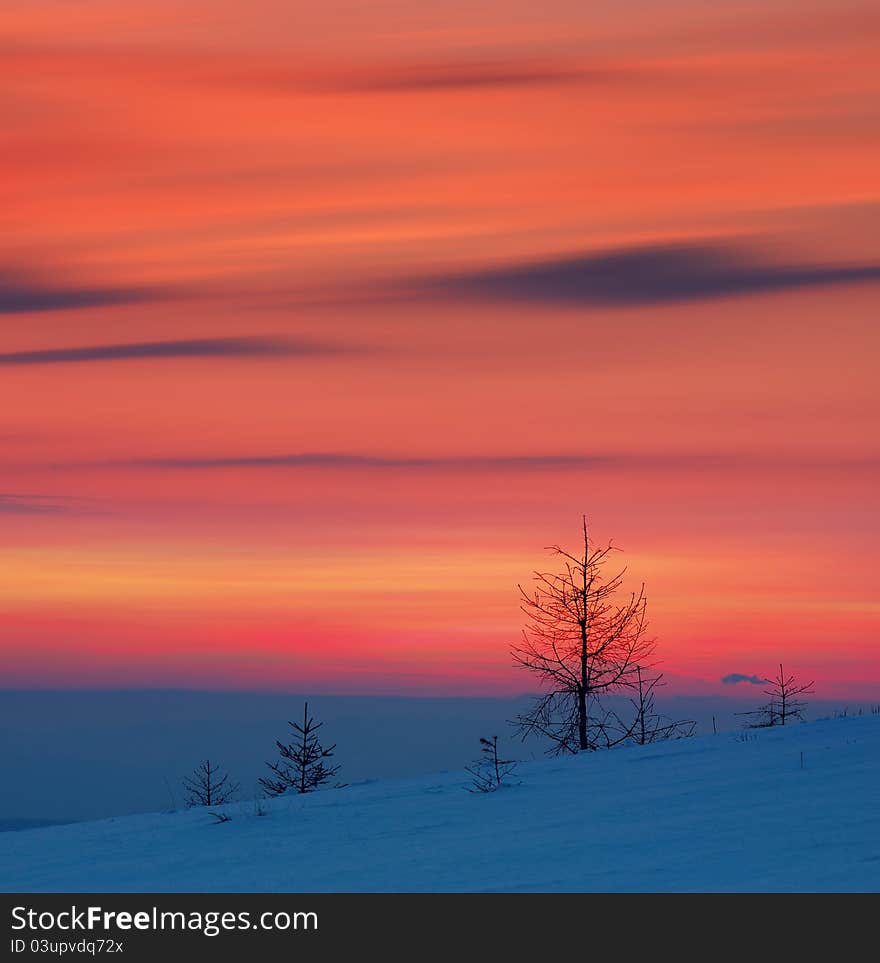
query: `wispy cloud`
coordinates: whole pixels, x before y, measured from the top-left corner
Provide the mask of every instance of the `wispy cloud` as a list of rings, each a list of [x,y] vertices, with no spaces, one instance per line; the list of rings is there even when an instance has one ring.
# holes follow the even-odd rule
[[[140,302],[156,297],[158,293],[147,289],[120,287],[78,287],[61,285],[14,271],[0,270],[0,313],[21,313],[54,310],[66,310],[103,305]]]
[[[456,471],[492,472],[521,472],[553,470],[589,471],[596,470],[697,472],[749,470],[786,471],[880,471],[880,459],[872,458],[827,461],[806,457],[792,457],[745,453],[695,454],[638,454],[622,453],[461,455],[437,456],[402,456],[348,452],[300,452],[282,453],[223,454],[201,456],[178,456],[135,458],[99,462],[56,464],[55,468],[96,467],[193,471],[206,471],[230,468],[285,469]]]
[[[173,47],[127,47],[125,53],[128,77],[156,79],[157,73],[170,84],[197,82],[202,85],[228,86],[257,92],[328,94],[365,92],[395,94],[530,87],[577,83],[599,83],[628,79],[657,83],[657,71],[629,61],[607,61],[501,56],[490,47],[457,56],[412,58],[372,57],[341,59],[334,57],[293,58],[263,50],[256,54],[238,50],[201,52]],[[95,44],[76,48],[17,43],[0,45],[0,55],[13,71],[32,72],[50,63],[55,69],[77,76],[100,74],[118,64],[119,50]]]
[[[765,685],[767,680],[761,678],[756,675],[750,675],[739,673],[731,673],[722,677],[720,681],[724,684],[729,685],[735,685],[741,683],[745,683],[753,685]]]
[[[61,496],[51,496],[28,494],[20,494],[0,493],[0,514],[13,515],[40,515],[66,513],[72,509],[70,500]]]
[[[106,362],[145,359],[200,358],[229,357],[236,358],[290,356],[302,357],[350,353],[353,349],[346,346],[300,340],[252,337],[229,337],[90,345],[87,346],[0,353],[0,366],[18,366],[94,362]]]
[[[236,455],[209,457],[178,457],[135,459],[110,463],[120,467],[134,467],[191,470],[207,470],[240,467],[265,468],[290,468],[364,469],[387,470],[391,469],[510,470],[532,470],[550,468],[582,468],[599,466],[608,460],[607,456],[570,455],[498,456],[401,457],[351,453],[307,452],[290,454]]]
[[[563,257],[522,262],[503,267],[425,279],[420,287],[429,293],[478,299],[535,301],[547,303],[621,307],[714,299],[809,287],[880,281],[880,264],[802,264],[771,261],[745,249],[713,241],[684,243],[670,242],[581,253]]]
[[[315,78],[318,85],[331,90],[389,92],[425,92],[449,90],[536,86],[601,80],[616,73],[610,70],[595,70],[574,66],[564,66],[526,61],[461,61],[413,63],[374,67],[365,67],[335,74],[329,73],[319,80]]]

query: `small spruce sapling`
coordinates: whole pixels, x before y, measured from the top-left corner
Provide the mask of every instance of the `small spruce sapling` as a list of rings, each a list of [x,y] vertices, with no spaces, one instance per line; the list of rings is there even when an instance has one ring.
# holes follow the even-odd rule
[[[328,765],[327,760],[333,756],[335,744],[325,748],[317,738],[317,732],[324,723],[317,723],[309,716],[308,703],[304,704],[303,723],[288,722],[294,733],[293,742],[286,744],[276,740],[280,758],[278,762],[267,763],[273,775],[261,778],[260,782],[269,795],[279,795],[289,790],[304,794],[318,789],[339,771],[339,766]]]
[[[755,710],[741,714],[752,720],[744,724],[746,728],[764,728],[779,725],[785,725],[796,719],[803,722],[805,708],[807,704],[800,696],[813,693],[813,682],[799,684],[793,675],[786,676],[782,663],[775,678],[764,680],[771,687],[764,691],[770,698],[769,702]]]
[[[205,759],[193,772],[191,776],[183,779],[183,785],[185,793],[185,802],[188,807],[221,805],[229,801],[239,790],[239,783],[230,783],[228,773],[222,773],[219,766],[212,765],[209,759]]]
[[[480,741],[481,756],[476,759],[472,765],[465,768],[472,778],[469,791],[476,793],[487,793],[496,791],[506,784],[506,780],[514,771],[516,767],[516,761],[500,758],[498,747],[498,737],[494,736],[490,739],[481,736]]]

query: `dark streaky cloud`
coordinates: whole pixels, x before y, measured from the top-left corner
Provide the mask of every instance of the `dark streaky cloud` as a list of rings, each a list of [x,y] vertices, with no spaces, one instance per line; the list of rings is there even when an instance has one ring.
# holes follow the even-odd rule
[[[134,467],[193,470],[244,467],[268,468],[417,469],[474,469],[478,470],[499,469],[523,470],[547,468],[575,468],[600,466],[610,460],[604,456],[557,455],[519,456],[452,456],[400,457],[347,453],[309,452],[291,454],[202,457],[178,457],[139,459],[112,463],[120,467]]]
[[[222,77],[235,84],[268,88],[278,92],[301,91],[312,93],[430,94],[435,92],[534,87],[583,83],[595,84],[621,81],[637,75],[628,65],[606,64],[556,63],[532,59],[436,60],[375,63],[365,62],[311,69],[295,65],[269,63],[250,69],[244,74],[240,71],[223,71]]]
[[[611,71],[525,62],[498,62],[446,63],[430,63],[402,65],[385,69],[367,70],[327,83],[327,87],[351,91],[402,92],[425,92],[455,89],[475,89],[495,87],[519,87],[580,82],[607,78]]]
[[[99,462],[54,464],[54,468],[96,467],[207,471],[230,468],[301,469],[453,471],[472,471],[613,470],[633,471],[656,470],[695,472],[729,471],[743,468],[772,470],[838,470],[875,472],[880,470],[880,459],[869,456],[861,459],[825,461],[807,458],[776,457],[757,453],[708,454],[690,453],[656,454],[636,454],[623,452],[570,454],[500,455],[399,456],[349,452],[298,452],[300,453],[211,455],[134,458]]]
[[[255,337],[227,337],[109,344],[52,349],[0,353],[0,366],[16,366],[147,359],[233,357],[310,356],[350,353],[351,348],[315,342]]]
[[[662,243],[579,254],[424,280],[424,286],[429,292],[486,299],[539,301],[548,303],[623,307],[720,298],[807,287],[880,280],[880,264],[839,265],[776,263],[742,249],[711,241],[707,242]]]
[[[761,685],[766,684],[767,680],[754,675],[748,675],[740,673],[731,673],[722,677],[720,681],[724,684],[729,685],[735,685],[742,682],[754,685]]]
[[[118,287],[102,287],[83,288],[63,286],[14,272],[0,270],[0,313],[19,313],[55,310],[66,310],[114,304],[142,302],[157,296],[156,292],[145,289]]]
[[[0,493],[0,514],[15,515],[39,515],[63,513],[70,510],[69,500],[61,496],[50,496],[27,494],[20,494]]]

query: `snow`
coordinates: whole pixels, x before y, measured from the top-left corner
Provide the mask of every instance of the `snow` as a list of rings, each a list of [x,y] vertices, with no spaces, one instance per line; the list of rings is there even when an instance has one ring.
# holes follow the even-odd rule
[[[515,776],[519,783],[492,794],[469,794],[464,771],[417,778],[375,781],[263,802],[264,816],[252,800],[221,807],[232,819],[219,824],[205,810],[140,815],[0,834],[0,890],[15,892],[93,892],[582,891],[876,891],[880,886],[880,716],[865,716],[690,739],[521,764]]]

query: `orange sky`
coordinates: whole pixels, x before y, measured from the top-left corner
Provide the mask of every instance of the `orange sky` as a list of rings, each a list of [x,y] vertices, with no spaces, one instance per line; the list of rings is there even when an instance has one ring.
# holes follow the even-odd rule
[[[645,581],[661,658],[682,688],[720,692],[724,673],[769,674],[780,659],[820,680],[822,696],[875,692],[880,680],[876,555],[878,516],[880,126],[876,4],[843,2],[494,3],[416,2],[300,4],[282,0],[79,0],[5,0],[0,18],[3,144],[0,155],[0,684],[262,686],[372,692],[502,692],[529,688],[506,652],[521,623],[515,586],[545,561],[543,545],[576,542],[581,512],[623,547],[632,577]]]

